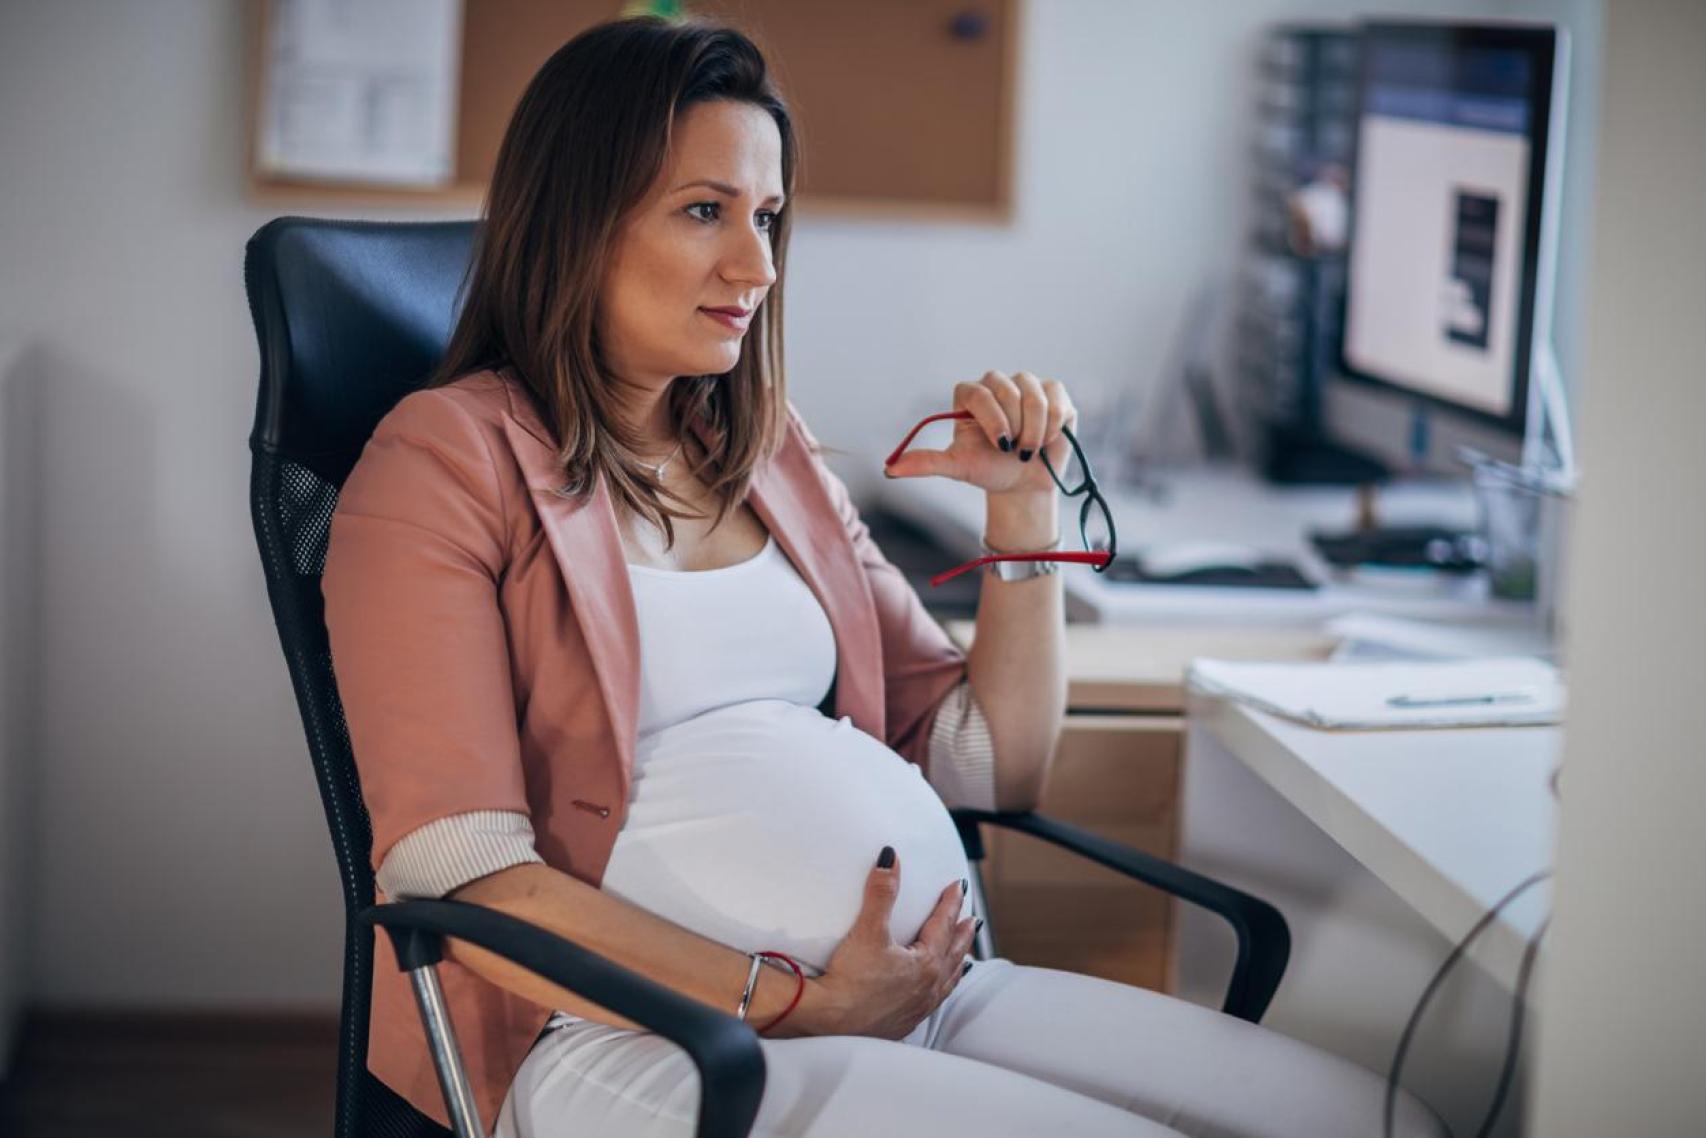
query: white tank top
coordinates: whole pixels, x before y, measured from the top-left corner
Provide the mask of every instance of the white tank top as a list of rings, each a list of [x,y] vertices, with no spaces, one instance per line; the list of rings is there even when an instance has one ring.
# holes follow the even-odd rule
[[[830,719],[817,710],[835,676],[836,648],[830,624],[815,596],[771,536],[757,556],[735,565],[704,571],[672,571],[629,565],[642,648],[639,732],[628,813],[604,873],[602,889],[730,947],[784,951],[819,973],[859,911],[866,877],[885,843],[897,850],[902,878],[890,930],[899,943],[911,943],[944,888],[968,874],[963,851],[945,806],[917,768],[845,718]]]

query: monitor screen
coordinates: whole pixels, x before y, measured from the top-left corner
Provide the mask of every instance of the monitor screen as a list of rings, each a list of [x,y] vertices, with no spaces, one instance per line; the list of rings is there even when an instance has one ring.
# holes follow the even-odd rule
[[[1364,35],[1342,358],[1346,375],[1396,388],[1518,433],[1524,429],[1540,237],[1554,43],[1550,29],[1495,27],[1387,25],[1370,24]]]

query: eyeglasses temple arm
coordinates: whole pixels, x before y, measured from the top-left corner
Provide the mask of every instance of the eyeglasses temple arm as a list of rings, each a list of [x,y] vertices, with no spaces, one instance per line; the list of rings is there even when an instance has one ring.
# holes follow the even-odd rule
[[[1087,564],[1103,569],[1111,559],[1112,555],[1106,551],[1044,551],[1035,553],[1006,554],[980,557],[934,576],[929,580],[933,588],[963,573],[987,564],[1005,561],[1017,562],[1024,561],[1051,561]]]
[[[916,435],[926,426],[934,422],[945,420],[968,420],[973,417],[971,412],[962,410],[934,414],[925,418],[912,428],[901,442],[886,458],[884,466],[892,465],[911,444]]]

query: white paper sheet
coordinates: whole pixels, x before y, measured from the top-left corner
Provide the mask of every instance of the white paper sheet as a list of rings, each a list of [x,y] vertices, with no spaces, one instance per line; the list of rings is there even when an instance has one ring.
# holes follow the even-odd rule
[[[1318,728],[1381,729],[1552,724],[1562,720],[1566,692],[1558,670],[1538,658],[1516,657],[1436,662],[1314,663],[1253,663],[1207,659],[1192,661],[1186,676],[1191,691],[1228,698]]]
[[[257,163],[262,173],[320,180],[429,186],[444,185],[453,178],[463,0],[274,0],[271,11]]]

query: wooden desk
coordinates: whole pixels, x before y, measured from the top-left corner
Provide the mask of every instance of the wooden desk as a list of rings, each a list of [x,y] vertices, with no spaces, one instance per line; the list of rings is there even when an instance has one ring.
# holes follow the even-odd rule
[[[1204,656],[1240,659],[1321,659],[1330,653],[1334,641],[1314,630],[1262,628],[1067,625],[1068,709],[1040,807],[1046,813],[1164,858],[1176,858],[1179,842],[1179,795],[1185,719],[1183,675],[1190,658]],[[1174,905],[1168,896],[1026,836],[993,830],[988,836],[984,883],[999,954],[1019,962],[1087,973],[1163,991],[1173,990]],[[961,648],[969,648],[976,632],[973,621],[948,621],[946,628]]]

